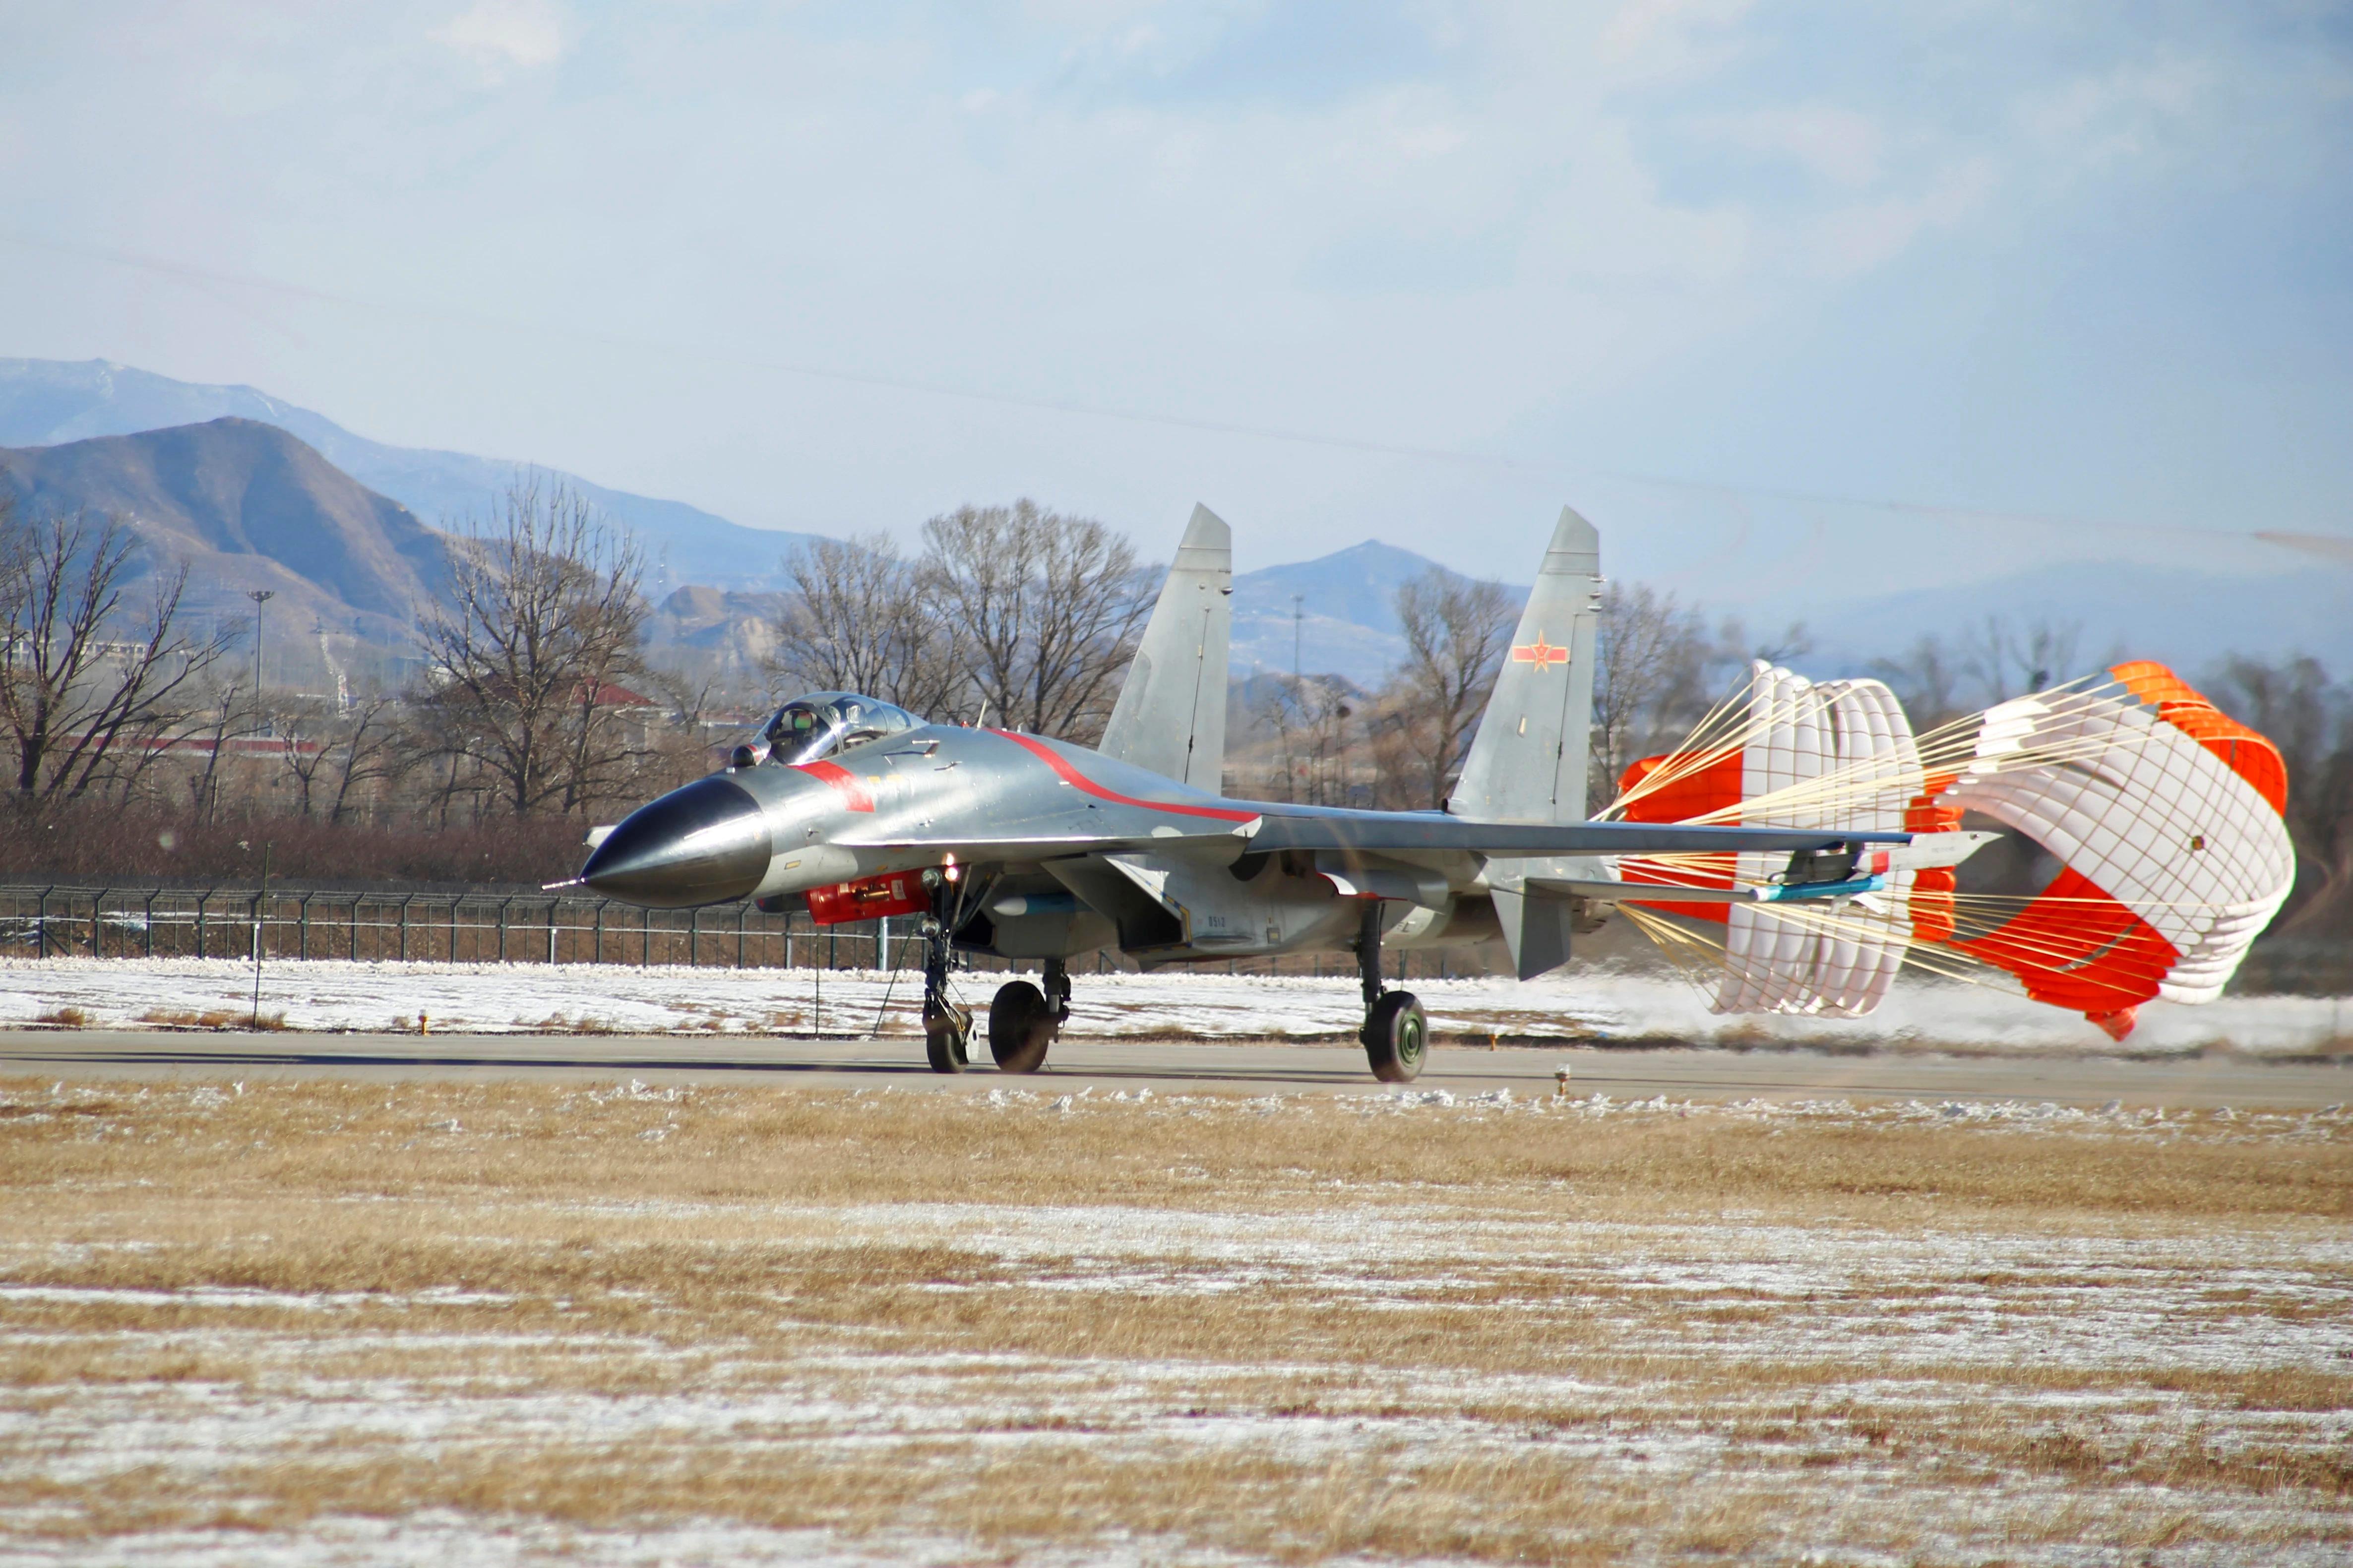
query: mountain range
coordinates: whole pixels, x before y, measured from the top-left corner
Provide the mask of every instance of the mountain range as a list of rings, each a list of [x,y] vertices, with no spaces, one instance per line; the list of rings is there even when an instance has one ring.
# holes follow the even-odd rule
[[[304,642],[316,637],[326,673],[383,658],[410,642],[418,613],[439,594],[448,577],[447,540],[401,504],[368,489],[282,428],[227,416],[212,422],[29,448],[0,448],[0,482],[25,516],[79,512],[121,518],[142,547],[132,554],[124,585],[138,604],[142,582],[183,562],[190,568],[183,612],[198,631],[252,617],[251,593],[269,593],[270,624]]]
[[[364,487],[397,502],[431,526],[447,531],[494,515],[501,498],[519,475],[534,470],[573,488],[632,532],[646,548],[651,579],[661,590],[691,583],[734,589],[776,589],[786,584],[781,557],[813,535],[744,527],[684,503],[615,490],[575,475],[514,460],[384,444],[353,434],[327,418],[247,386],[190,384],[100,359],[82,363],[0,358],[0,447],[43,447],[236,417],[275,426],[290,433]]]
[[[446,570],[440,525],[487,515],[523,463],[384,445],[249,387],[192,384],[101,361],[71,363],[0,359],[0,479],[38,506],[82,506],[128,516],[156,558],[191,563],[191,607],[202,616],[249,617],[248,592],[268,588],[279,661],[315,637],[319,662],[301,658],[301,675],[355,658],[398,661]],[[1953,640],[1999,616],[2017,626],[2039,621],[2079,626],[2077,664],[2087,669],[2114,653],[2162,659],[2194,676],[2224,652],[2315,654],[2337,673],[2353,673],[2353,565],[2316,557],[2301,571],[2258,578],[2108,561],[2048,567],[1976,583],[1849,597],[1829,580],[1776,623],[1805,622],[1812,650],[1791,662],[1816,677],[1859,673],[1930,634]],[[1372,540],[1323,557],[1237,574],[1231,656],[1236,678],[1303,669],[1376,685],[1404,656],[1394,609],[1397,590],[1421,572],[1466,566]],[[745,528],[682,503],[631,495],[554,473],[635,533],[655,568],[654,639],[726,673],[744,674],[765,650],[764,627],[781,605],[783,552],[813,536]],[[1532,569],[1542,542],[1533,539],[1524,564]]]

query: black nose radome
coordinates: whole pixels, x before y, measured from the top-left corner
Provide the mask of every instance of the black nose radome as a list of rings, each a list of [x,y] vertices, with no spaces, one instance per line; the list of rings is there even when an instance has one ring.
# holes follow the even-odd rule
[[[770,835],[758,801],[747,791],[724,776],[712,775],[663,795],[624,818],[593,853],[582,870],[582,880],[600,893],[632,903],[657,908],[683,908],[729,901],[749,896],[767,872],[772,852]]]

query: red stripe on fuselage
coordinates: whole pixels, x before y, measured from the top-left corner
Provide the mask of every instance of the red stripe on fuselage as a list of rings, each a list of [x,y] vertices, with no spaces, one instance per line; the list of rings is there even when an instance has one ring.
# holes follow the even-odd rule
[[[1001,731],[988,731],[1016,743],[1046,763],[1064,783],[1102,800],[1155,811],[1240,823],[1252,821],[1261,814],[1138,798],[1112,791],[1082,774],[1062,756],[1036,737]]]
[[[824,761],[793,764],[797,769],[825,783],[833,788],[848,811],[872,813],[875,809],[875,800],[865,782],[838,763]]]

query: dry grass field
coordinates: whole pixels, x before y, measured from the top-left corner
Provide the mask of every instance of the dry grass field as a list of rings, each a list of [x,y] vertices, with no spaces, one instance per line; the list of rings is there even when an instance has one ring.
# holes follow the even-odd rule
[[[1409,1095],[1237,1100],[512,1084],[60,1085],[0,1084],[0,1558],[52,1563],[1382,1560],[1926,1563],[2346,1562],[2353,1548],[2353,1116],[2287,1115],[1476,1101]]]

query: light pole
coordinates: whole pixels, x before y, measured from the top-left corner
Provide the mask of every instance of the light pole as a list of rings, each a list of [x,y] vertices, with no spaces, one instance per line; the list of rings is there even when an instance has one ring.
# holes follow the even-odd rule
[[[247,596],[257,604],[256,623],[255,678],[257,702],[259,698],[262,682],[262,668],[264,616],[262,607],[274,595],[274,591],[264,589],[248,591]]]

